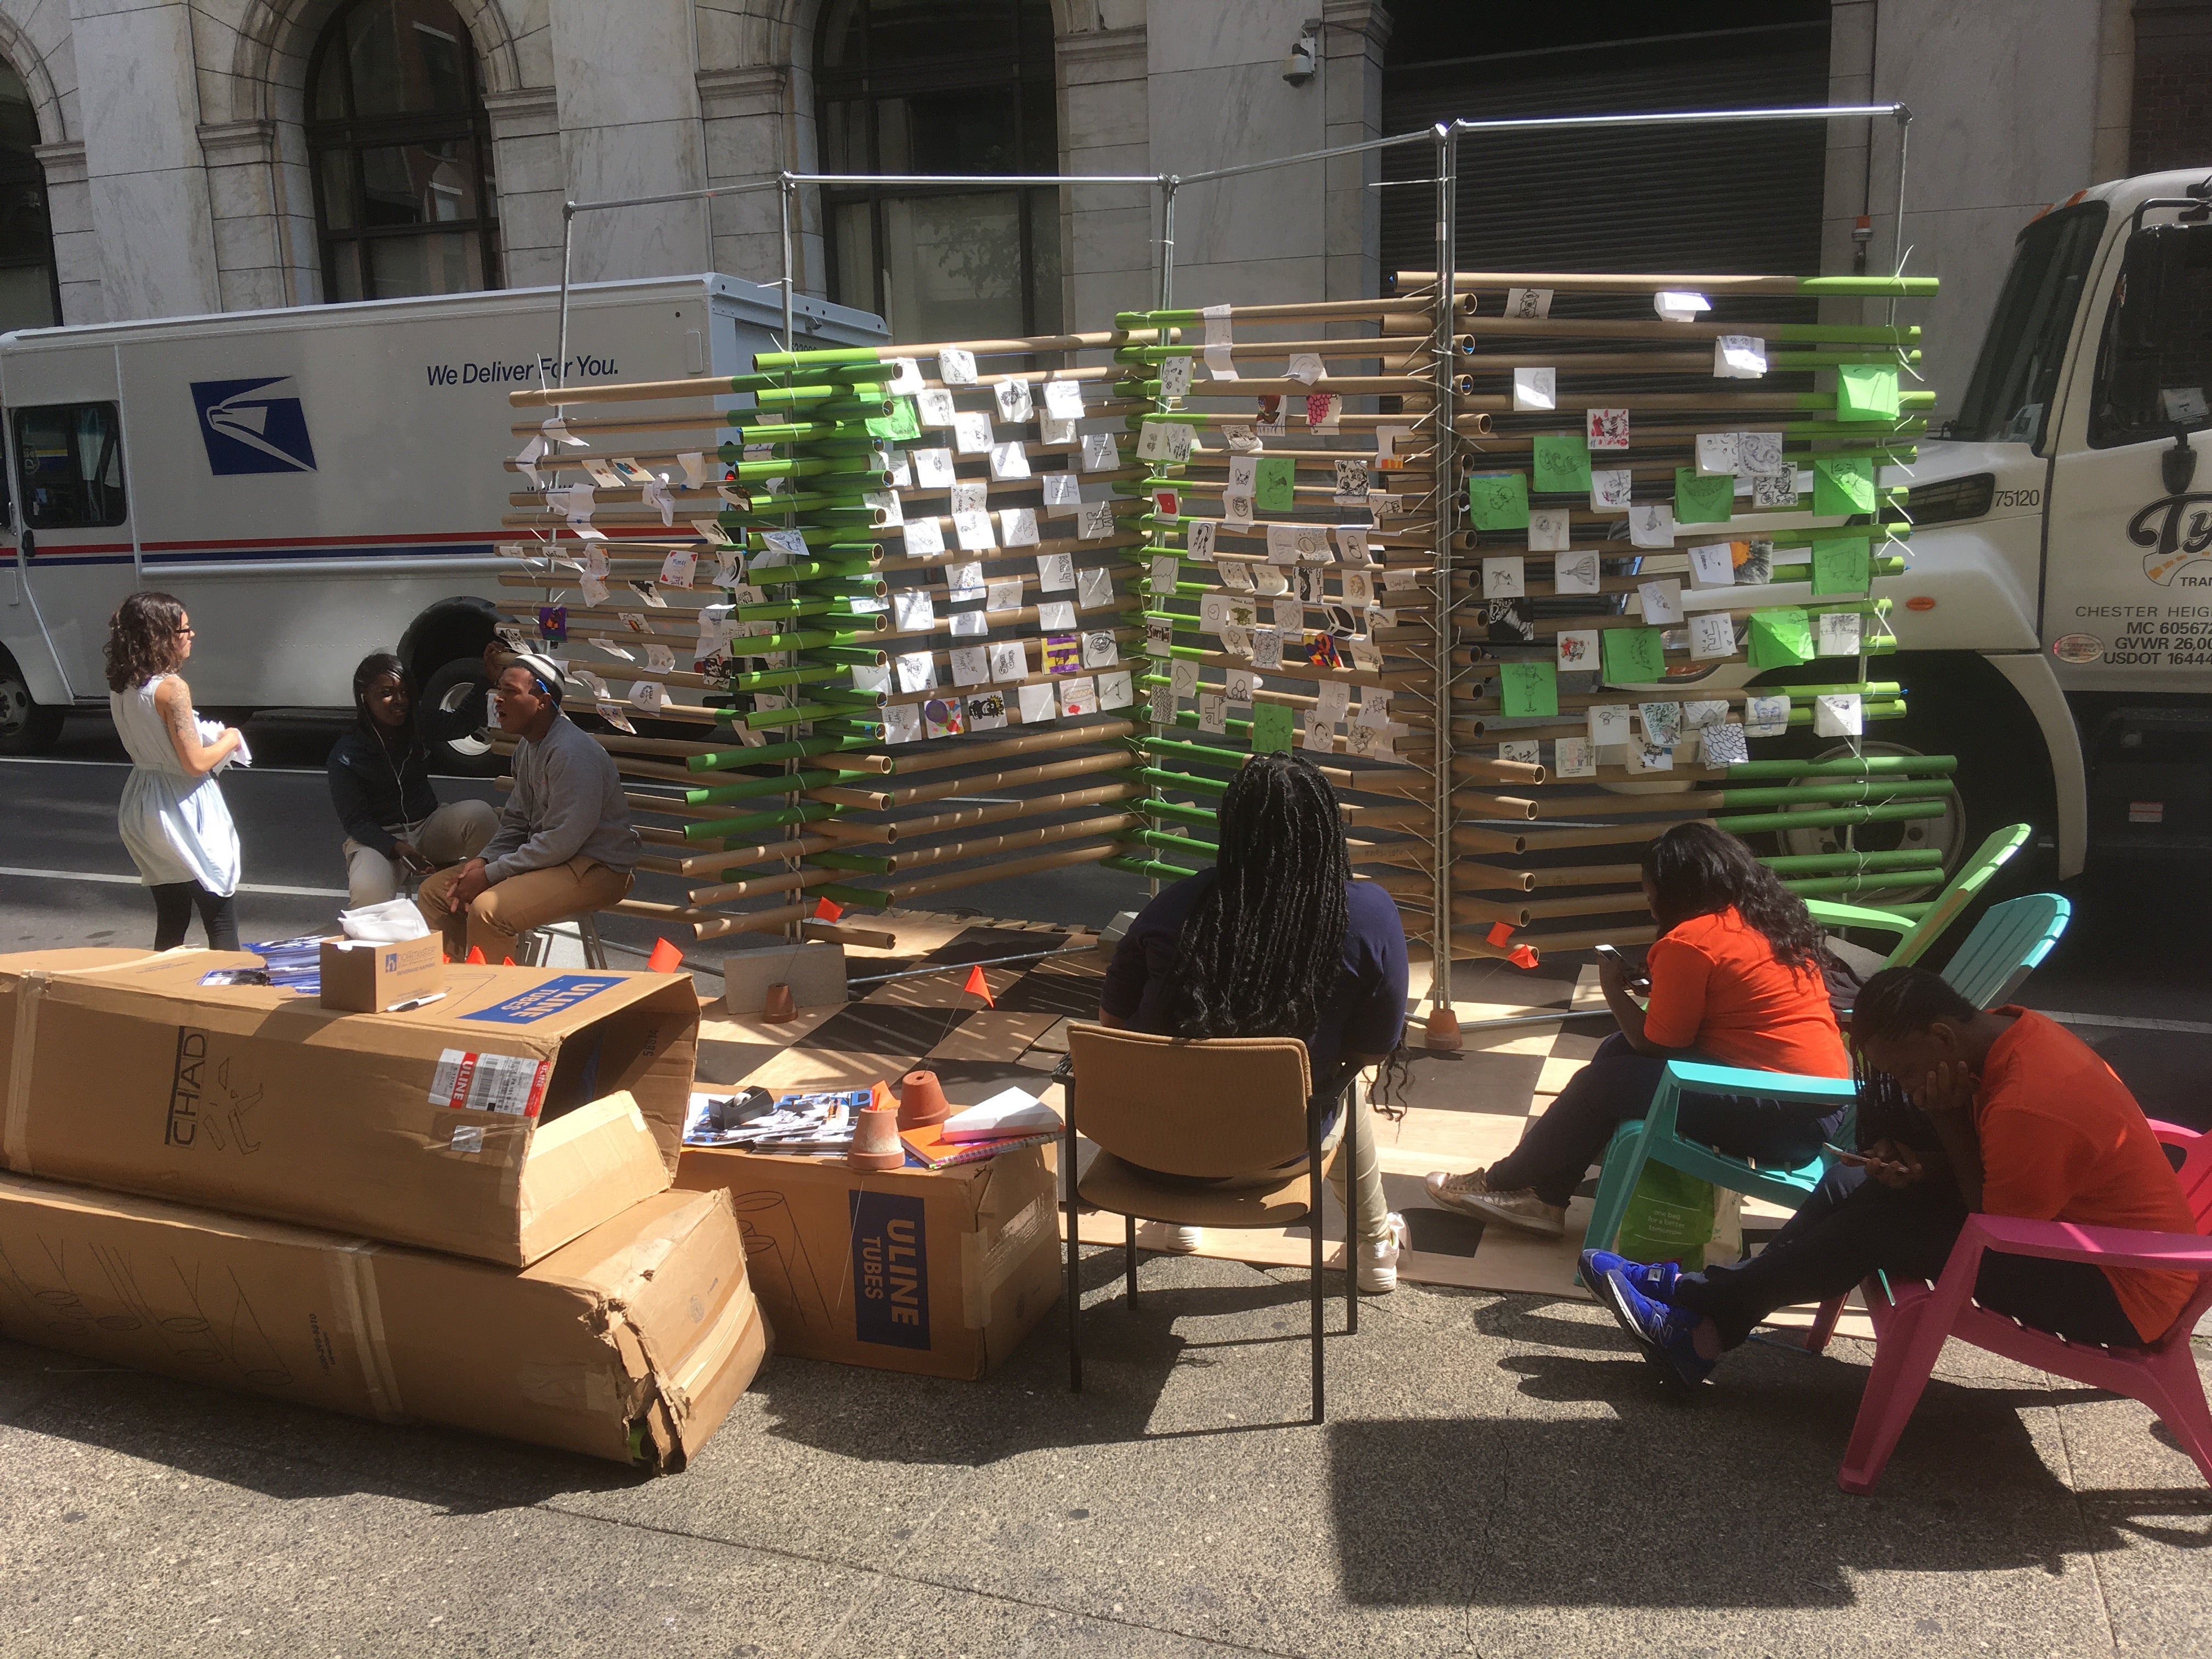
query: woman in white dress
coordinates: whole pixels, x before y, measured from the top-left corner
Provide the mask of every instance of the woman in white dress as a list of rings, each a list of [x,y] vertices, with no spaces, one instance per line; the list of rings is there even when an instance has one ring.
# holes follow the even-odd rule
[[[238,949],[234,899],[240,876],[240,842],[214,772],[244,747],[241,735],[235,728],[203,726],[193,709],[189,688],[176,671],[191,653],[194,632],[182,603],[167,593],[149,591],[129,594],[112,617],[105,657],[114,723],[134,765],[124,785],[118,817],[121,838],[155,902],[157,951],[183,945],[192,912],[198,908],[210,949]]]

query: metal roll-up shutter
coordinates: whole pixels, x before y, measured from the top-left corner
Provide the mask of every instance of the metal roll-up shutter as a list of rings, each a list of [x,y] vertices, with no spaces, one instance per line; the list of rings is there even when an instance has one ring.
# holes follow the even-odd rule
[[[1827,122],[1802,121],[1650,129],[1587,129],[1553,133],[1467,134],[1459,141],[1458,268],[1502,271],[1589,270],[1811,274],[1819,271]],[[1404,134],[1450,118],[1820,105],[1827,102],[1827,25],[1783,25],[1670,40],[1650,40],[1390,68],[1382,83],[1385,131]],[[1435,264],[1433,194],[1415,183],[1383,186],[1382,247],[1382,269],[1427,270]],[[1432,176],[1432,153],[1410,146],[1385,153],[1384,178],[1412,180]],[[1616,307],[1581,303],[1575,314],[1604,314]]]

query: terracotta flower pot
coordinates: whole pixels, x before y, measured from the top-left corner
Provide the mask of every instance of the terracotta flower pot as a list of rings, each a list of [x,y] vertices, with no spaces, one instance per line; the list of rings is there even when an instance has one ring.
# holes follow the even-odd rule
[[[788,983],[778,983],[769,988],[761,1017],[764,1023],[787,1023],[796,1018],[797,1012],[792,990]]]
[[[847,1161],[850,1168],[872,1171],[887,1171],[902,1167],[905,1160],[904,1146],[898,1138],[897,1111],[887,1106],[864,1109],[856,1115],[854,1139]]]
[[[900,1129],[911,1129],[942,1122],[953,1109],[945,1095],[936,1073],[923,1068],[908,1073],[900,1079],[897,1123]]]

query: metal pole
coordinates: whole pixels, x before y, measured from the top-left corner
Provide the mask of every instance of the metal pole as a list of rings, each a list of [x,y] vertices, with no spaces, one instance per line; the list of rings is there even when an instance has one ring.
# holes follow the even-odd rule
[[[574,225],[577,205],[572,201],[563,201],[563,242],[559,303],[557,359],[556,368],[556,386],[564,390],[568,353]],[[556,419],[565,414],[564,406],[556,404],[555,410]]]
[[[788,352],[796,350],[794,321],[794,283],[793,205],[794,186],[792,175],[787,171],[781,174],[779,191],[781,231],[783,325],[784,328],[783,350]]]
[[[1435,453],[1436,592],[1432,688],[1432,893],[1430,1048],[1457,1048],[1461,1042],[1452,996],[1451,835],[1452,670],[1455,620],[1451,586],[1456,498],[1454,392],[1451,357],[1456,264],[1456,136],[1449,123],[1436,126],[1436,270],[1432,374],[1435,381]]]
[[[1900,104],[1896,112],[1899,137],[1896,210],[1893,244],[1893,276],[1901,276],[1904,255],[1903,241],[1910,124],[1912,118],[1909,108]],[[1898,313],[1898,299],[1893,296],[1888,305],[1888,323],[1894,326]]]
[[[1180,181],[1175,175],[1166,175],[1158,181],[1162,194],[1161,270],[1158,294],[1158,309],[1166,310],[1172,307],[1176,201]],[[1160,343],[1165,344],[1165,336],[1163,332]]]

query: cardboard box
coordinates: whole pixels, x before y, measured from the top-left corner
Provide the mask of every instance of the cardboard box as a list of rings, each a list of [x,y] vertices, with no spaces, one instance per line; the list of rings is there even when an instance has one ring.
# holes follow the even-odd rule
[[[325,940],[319,951],[320,1003],[325,1009],[356,1012],[382,1012],[443,992],[446,981],[441,936],[434,932],[416,939],[391,944],[337,939]]]
[[[10,1097],[21,988],[27,977],[56,971],[92,969],[143,961],[154,954],[150,951],[125,948],[81,947],[0,955],[0,1115],[5,1115]]]
[[[210,969],[254,964],[249,954],[191,951],[94,968],[15,968],[0,957],[0,983],[12,978],[14,1056],[0,1128],[0,1164],[10,1170],[436,1249],[517,1267],[535,1261],[671,1182],[694,1072],[699,1003],[689,976],[452,965],[445,998],[417,1010],[375,1015],[343,1013],[276,988],[198,984]]]
[[[1054,1185],[1039,1147],[1023,1148],[983,1162],[940,1170],[857,1171],[836,1159],[750,1154],[732,1149],[685,1147],[678,1170],[679,1188],[727,1190],[744,1241],[753,1285],[776,1330],[779,1353],[973,1381],[994,1370],[1059,1299],[1062,1276]]]
[[[845,1003],[848,995],[847,965],[843,946],[838,943],[805,942],[732,951],[724,958],[725,1012],[734,1015],[763,1012],[769,988],[779,983],[789,985],[797,1008]]]
[[[666,1192],[647,1199],[527,1269],[519,1271],[149,1200],[0,1174],[0,1333],[106,1362],[383,1420],[436,1422],[673,1473],[697,1455],[760,1367],[769,1334],[747,1282],[734,1217],[720,1196]]]

